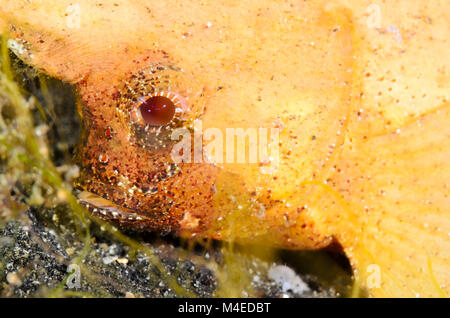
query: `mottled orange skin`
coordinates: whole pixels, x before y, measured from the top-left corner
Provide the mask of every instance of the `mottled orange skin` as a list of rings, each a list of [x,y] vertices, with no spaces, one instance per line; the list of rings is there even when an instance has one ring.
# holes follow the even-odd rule
[[[181,221],[186,210],[195,210],[201,221],[197,231],[206,230],[210,221],[206,216],[212,205],[212,190],[214,183],[213,177],[218,171],[212,166],[201,168],[194,164],[185,164],[175,165],[170,156],[171,146],[174,142],[167,138],[161,139],[163,143],[154,149],[145,149],[138,141],[130,126],[129,118],[122,118],[117,111],[118,105],[124,104],[124,98],[129,100],[127,112],[136,106],[138,96],[125,96],[123,81],[128,80],[140,70],[144,70],[155,63],[155,56],[163,55],[156,51],[131,64],[129,72],[121,73],[122,77],[116,81],[101,76],[96,80],[106,86],[104,90],[100,89],[97,84],[93,87],[89,80],[78,84],[82,104],[81,111],[84,124],[82,138],[77,158],[82,168],[81,175],[76,184],[78,188],[98,194],[122,207],[141,215],[142,220],[131,220],[116,218],[109,214],[105,217],[136,228],[166,232],[179,232]],[[99,154],[106,154],[106,162],[102,163],[99,159]],[[161,64],[170,63],[168,58],[161,58]],[[106,129],[110,134],[110,138],[105,135]],[[131,188],[134,193],[128,193]]]
[[[282,1],[271,0],[181,1],[80,1],[80,26],[68,26],[68,7],[73,1],[24,1],[4,0],[0,9],[0,32],[7,33],[23,47],[15,52],[25,61],[46,73],[75,85],[80,97],[79,107],[84,127],[77,157],[82,173],[76,185],[85,195],[80,199],[97,215],[124,225],[163,232],[170,231],[185,237],[206,237],[298,249],[318,249],[337,241],[351,261],[356,278],[376,296],[447,296],[450,290],[450,116],[449,1],[398,0]],[[178,127],[192,128],[193,120],[202,119],[204,129],[280,127],[280,166],[272,174],[262,174],[258,164],[180,164],[175,168],[169,154],[173,142],[163,135],[144,133],[142,124],[132,116],[138,98],[155,90],[171,90],[186,99],[186,110],[168,131]],[[380,285],[373,284],[373,265],[380,270]],[[153,80],[163,74],[169,83]]]
[[[295,15],[297,10],[305,10],[304,15],[311,15],[311,22],[291,21],[286,27],[295,37],[303,27],[315,30],[301,35],[299,41],[307,45],[321,35],[325,38],[332,37],[327,43],[316,42],[316,46],[324,46],[322,56],[306,57],[315,53],[307,46],[279,39],[279,30],[264,25],[268,18],[278,23],[278,16],[262,6],[249,6],[253,27],[267,38],[257,42],[253,52],[232,42],[235,53],[214,59],[217,54],[215,46],[206,47],[212,39],[221,37],[221,30],[199,25],[184,45],[186,49],[198,44],[204,46],[205,56],[195,65],[179,54],[180,47],[169,50],[148,49],[149,44],[154,38],[136,40],[131,46],[118,42],[99,56],[90,53],[95,45],[106,48],[106,43],[89,44],[86,50],[93,60],[80,59],[79,69],[66,68],[67,59],[55,60],[53,53],[51,66],[44,66],[48,73],[52,69],[76,85],[80,98],[80,111],[83,121],[83,133],[77,156],[82,172],[76,184],[77,189],[91,192],[111,201],[129,213],[140,215],[140,219],[121,218],[108,213],[98,215],[132,227],[177,233],[187,237],[202,236],[246,242],[269,243],[276,246],[313,249],[327,246],[334,239],[332,234],[318,231],[314,219],[303,213],[304,203],[296,194],[296,187],[288,173],[302,173],[304,178],[319,178],[326,169],[324,161],[330,154],[330,144],[341,138],[335,132],[345,124],[345,111],[340,110],[341,96],[350,93],[350,86],[341,83],[352,79],[346,69],[352,64],[351,55],[340,55],[335,49],[351,51],[349,27],[345,25],[349,18],[344,9],[333,9],[326,12],[314,5],[304,7],[296,4],[287,15]],[[216,127],[224,131],[229,127],[284,127],[282,155],[287,159],[275,175],[261,175],[258,165],[224,164],[216,166],[208,163],[178,164],[173,176],[167,177],[167,168],[172,166],[170,152],[173,142],[167,139],[161,140],[162,147],[153,148],[138,139],[134,123],[128,115],[136,104],[137,99],[155,89],[163,91],[167,88],[146,82],[147,91],[127,93],[127,89],[135,90],[153,75],[148,71],[157,65],[175,70],[168,73],[169,87],[188,100],[189,111],[183,115],[181,127],[190,127],[194,119],[202,119],[205,128]],[[251,40],[254,36],[245,34],[245,24],[235,27],[220,19],[212,22],[230,28],[226,37],[240,41],[239,35]],[[304,56],[295,68],[277,65],[279,40],[285,47],[279,48],[291,57]],[[244,100],[235,99],[243,83],[254,77],[259,87],[248,88]],[[323,104],[322,114],[312,120],[306,119],[310,105]],[[280,110],[271,106],[274,99],[287,105],[283,116],[291,123],[281,124]],[[311,73],[308,80],[298,76],[296,68],[305,69]],[[337,122],[321,128],[320,123],[336,116]],[[224,9],[235,15],[241,9],[225,4]],[[306,101],[305,110],[297,111],[298,99]],[[332,63],[337,73],[329,73],[327,65]],[[107,129],[113,131],[110,139],[104,135]],[[291,219],[292,226],[286,227],[286,216]],[[254,113],[256,100],[261,113]],[[280,66],[282,80],[274,81],[275,76],[280,76]],[[285,204],[286,200],[293,201],[290,207]],[[340,24],[340,32],[332,30]],[[304,150],[309,153],[308,158],[303,156]],[[262,208],[265,212],[263,216],[258,215]],[[175,40],[175,46],[183,44]],[[258,183],[266,183],[262,189]],[[271,6],[278,9],[275,1]],[[318,140],[311,140],[313,134]],[[241,211],[237,206],[246,207]],[[344,109],[349,105],[344,101]],[[294,163],[298,155],[299,163]]]

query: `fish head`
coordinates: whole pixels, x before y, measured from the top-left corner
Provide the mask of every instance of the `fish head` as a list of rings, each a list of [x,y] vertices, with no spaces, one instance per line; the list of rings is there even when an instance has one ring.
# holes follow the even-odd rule
[[[76,158],[82,172],[75,184],[79,201],[97,216],[133,228],[175,233],[184,237],[205,237],[297,249],[317,249],[337,241],[349,259],[355,274],[355,285],[364,284],[374,296],[448,296],[449,290],[449,160],[450,122],[448,59],[448,11],[442,1],[384,1],[378,0],[308,1],[247,0],[184,1],[176,0],[156,1],[122,0],[95,2],[87,0],[32,1],[2,0],[0,11],[0,32],[10,36],[10,47],[21,59],[47,74],[73,84],[77,89],[83,128]]]
[[[185,235],[258,241],[266,239],[284,246],[320,247],[330,243],[331,236],[320,233],[308,212],[307,202],[308,182],[325,178],[328,158],[333,154],[333,145],[338,144],[348,105],[345,97],[350,91],[351,44],[348,18],[344,12],[327,12],[306,6],[290,7],[280,23],[280,12],[256,4],[241,22],[232,24],[229,19],[239,8],[226,7],[224,17],[211,15],[211,20],[192,21],[174,13],[179,30],[173,34],[165,34],[149,38],[134,49],[127,46],[113,51],[112,61],[102,63],[114,66],[88,76],[77,84],[81,99],[81,112],[84,128],[78,154],[78,161],[83,171],[76,185],[82,192],[79,197],[98,215],[140,228],[172,232]],[[169,120],[154,123],[148,115],[148,108],[158,99],[167,101]],[[303,229],[292,234],[292,227],[300,222]],[[302,13],[311,17],[307,20],[291,18]],[[293,234],[303,239],[291,240]]]
[[[319,228],[307,203],[311,183],[326,181],[330,159],[342,138],[341,131],[345,125],[351,89],[352,43],[350,16],[346,10],[321,3],[288,3],[252,1],[244,6],[238,1],[213,4],[170,2],[154,3],[150,8],[140,1],[130,5],[120,1],[97,6],[86,1],[74,6],[64,0],[52,9],[50,27],[35,17],[42,8],[31,3],[21,17],[27,19],[27,25],[15,24],[13,12],[8,16],[9,32],[24,48],[23,59],[52,75],[74,84],[78,90],[83,130],[76,157],[82,172],[75,185],[80,190],[79,199],[96,215],[138,228],[172,232],[188,236],[204,236],[242,241],[268,240],[281,246],[315,248],[329,244],[332,235]]]

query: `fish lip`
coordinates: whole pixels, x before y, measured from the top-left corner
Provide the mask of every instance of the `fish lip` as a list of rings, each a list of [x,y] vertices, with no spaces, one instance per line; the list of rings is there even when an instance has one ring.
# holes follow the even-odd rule
[[[141,222],[149,219],[148,218],[139,214],[135,211],[131,209],[125,208],[118,205],[112,201],[104,198],[93,192],[84,190],[79,190],[76,194],[77,201],[95,215],[96,215],[103,219],[115,220],[119,221],[128,222]]]

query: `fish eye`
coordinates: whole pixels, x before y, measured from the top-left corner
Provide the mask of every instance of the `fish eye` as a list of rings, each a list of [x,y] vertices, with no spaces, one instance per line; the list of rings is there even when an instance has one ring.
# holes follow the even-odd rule
[[[157,95],[159,96],[147,96],[143,98],[139,101],[138,107],[141,115],[144,120],[148,125],[153,126],[163,126],[168,124],[174,117],[176,109],[175,102],[168,97]]]
[[[181,69],[174,66],[157,63],[138,70],[124,78],[122,85],[117,87],[117,92],[114,96],[116,101],[115,116],[122,127],[117,128],[117,133],[123,131],[127,132],[131,142],[140,147],[151,150],[160,150],[171,146],[174,142],[171,136],[175,129],[182,128],[190,129],[192,122],[202,114],[204,109],[204,91],[202,86],[197,82],[193,76]]]

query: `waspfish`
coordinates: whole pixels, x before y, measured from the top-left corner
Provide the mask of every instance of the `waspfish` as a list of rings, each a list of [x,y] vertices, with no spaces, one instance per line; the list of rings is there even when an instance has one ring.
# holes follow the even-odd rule
[[[2,0],[0,8],[0,32],[9,38],[10,47],[22,60],[48,75],[74,85],[79,97],[79,108],[83,129],[76,157],[82,172],[75,185],[80,200],[96,215],[124,226],[161,232],[170,232],[183,237],[205,237],[248,244],[262,244],[291,249],[319,249],[338,243],[351,262],[355,277],[368,289],[371,296],[414,297],[448,296],[450,289],[450,59],[450,7],[447,1],[398,0],[286,1],[265,0],[163,1],[84,0],[32,1]],[[267,149],[254,158],[249,144],[239,150],[238,145],[219,141],[232,128],[240,128],[246,140],[267,141]],[[245,156],[244,162],[222,159],[231,154]],[[185,144],[192,147],[180,147],[181,138],[189,138],[179,132],[193,133]],[[178,152],[183,160],[174,159],[174,147]]]

